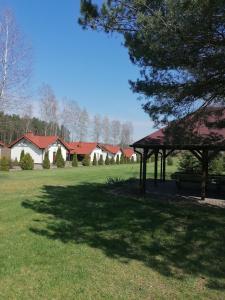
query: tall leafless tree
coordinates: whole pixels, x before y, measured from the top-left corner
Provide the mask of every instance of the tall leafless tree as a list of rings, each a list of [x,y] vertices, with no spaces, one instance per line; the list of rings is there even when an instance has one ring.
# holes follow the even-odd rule
[[[121,128],[120,141],[120,145],[123,147],[128,146],[130,145],[132,141],[133,131],[133,124],[130,122],[126,122],[122,124]]]
[[[88,134],[89,120],[89,115],[86,109],[82,109],[80,112],[78,124],[78,140],[81,141],[81,142],[86,140]]]
[[[48,128],[46,124],[45,132],[45,136],[48,133],[53,135],[57,135],[57,131],[58,113],[58,103],[54,93],[52,89],[49,85],[45,84],[44,83],[40,89],[40,101],[41,117],[43,121],[50,123],[49,128]]]
[[[29,131],[30,131],[31,119],[32,119],[33,111],[33,107],[31,103],[26,103],[23,107],[22,117],[24,121],[24,131],[25,133]]]
[[[100,141],[102,134],[102,123],[101,116],[97,114],[97,115],[94,116],[93,120],[92,124],[93,122],[92,129],[92,135],[93,141],[97,142],[101,142]]]
[[[79,120],[81,112],[81,110],[79,106],[76,102],[72,100],[64,99],[63,104],[63,108],[62,115],[61,120],[62,118],[62,122],[70,131],[72,140],[78,139],[79,135],[78,132],[79,124]]]
[[[25,95],[25,88],[27,84],[30,77],[31,71],[31,48],[26,45],[25,39],[16,23],[14,15],[11,10],[4,10],[0,12],[0,111],[9,111],[13,108],[20,104],[21,99],[24,99]]]
[[[108,117],[106,116],[105,116],[102,121],[102,137],[103,141],[105,144],[109,144],[110,142],[110,122]]]
[[[121,125],[120,121],[116,120],[113,120],[111,123],[111,141],[113,145],[119,144],[120,140],[121,126]]]

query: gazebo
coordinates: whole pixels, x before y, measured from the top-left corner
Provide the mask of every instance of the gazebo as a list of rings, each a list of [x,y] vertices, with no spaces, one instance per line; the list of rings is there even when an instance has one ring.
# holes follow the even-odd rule
[[[134,151],[140,155],[140,187],[143,194],[146,194],[146,178],[147,160],[154,154],[154,182],[157,186],[158,176],[158,161],[160,156],[160,177],[163,182],[165,182],[166,176],[166,158],[176,150],[188,150],[201,162],[202,168],[201,193],[201,199],[204,200],[206,196],[206,191],[208,175],[208,170],[209,162],[221,151],[225,151],[225,109],[217,108],[211,108],[207,110],[206,117],[199,119],[196,114],[192,114],[181,120],[171,122],[167,127],[156,131],[131,145],[134,149]]]

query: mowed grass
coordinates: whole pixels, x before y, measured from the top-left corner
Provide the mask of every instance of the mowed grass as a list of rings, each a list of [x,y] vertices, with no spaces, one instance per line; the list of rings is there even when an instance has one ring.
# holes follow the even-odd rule
[[[225,210],[211,207],[202,207],[190,204],[161,202],[149,198],[136,200],[111,194],[105,182],[107,177],[119,177],[124,179],[138,176],[138,165],[125,165],[121,166],[71,168],[60,170],[31,171],[0,173],[0,299],[225,299]],[[174,170],[173,165],[169,171]]]

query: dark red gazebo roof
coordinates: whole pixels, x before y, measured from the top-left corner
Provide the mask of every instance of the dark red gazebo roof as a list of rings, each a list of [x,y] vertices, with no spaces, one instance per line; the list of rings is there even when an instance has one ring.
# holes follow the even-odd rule
[[[154,148],[159,147],[172,148],[176,147],[177,149],[182,148],[194,147],[198,148],[203,146],[212,148],[221,147],[221,150],[225,150],[225,128],[221,125],[225,123],[225,110],[221,110],[218,115],[218,109],[215,109],[216,114],[211,110],[209,115],[201,121],[194,121],[194,117],[191,115],[185,119],[178,121],[171,122],[167,127],[160,129],[156,131],[136,142],[131,146],[138,148],[150,147]]]

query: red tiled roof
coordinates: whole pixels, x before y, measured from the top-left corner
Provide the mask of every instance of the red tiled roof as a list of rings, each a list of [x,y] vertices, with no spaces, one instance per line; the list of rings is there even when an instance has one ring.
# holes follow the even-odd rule
[[[5,147],[5,144],[1,141],[0,140],[0,145],[1,147]]]
[[[55,143],[56,141],[60,141],[69,151],[67,144],[63,141],[57,136],[41,136],[35,135],[32,133],[27,133],[15,141],[10,144],[9,146],[10,148],[18,142],[23,139],[23,138],[27,140],[36,146],[41,149],[44,149]]]
[[[220,128],[215,125],[221,122],[225,122],[225,110],[223,110],[220,115],[215,114],[211,110],[206,120],[202,121],[198,121],[191,124],[192,119],[192,115],[186,118],[185,122],[187,121],[192,125],[192,130],[189,132],[190,136],[190,144],[197,145],[202,143],[215,144],[220,144],[225,142],[225,128]],[[173,144],[174,138],[172,131],[170,136],[167,130],[171,129],[169,124],[167,127],[158,130],[138,141],[133,144],[134,147],[140,145],[150,145],[154,146],[159,145],[165,145]],[[178,136],[176,136],[176,140],[182,144],[183,137],[185,134],[185,126],[183,126],[183,132],[178,133]],[[181,126],[180,128],[182,128],[183,121],[182,120],[175,123],[174,121],[173,126],[175,128]]]
[[[103,150],[106,150],[104,151],[109,152],[113,154],[117,154],[120,150],[120,147],[119,146],[107,145],[102,144],[101,146]]]
[[[68,147],[69,147],[70,151],[71,154],[86,155],[90,155],[94,149],[98,146],[98,144],[94,142],[69,142],[71,143],[67,143]]]
[[[134,153],[134,150],[131,148],[123,148],[125,149],[121,149],[124,156],[128,158],[131,158]]]

